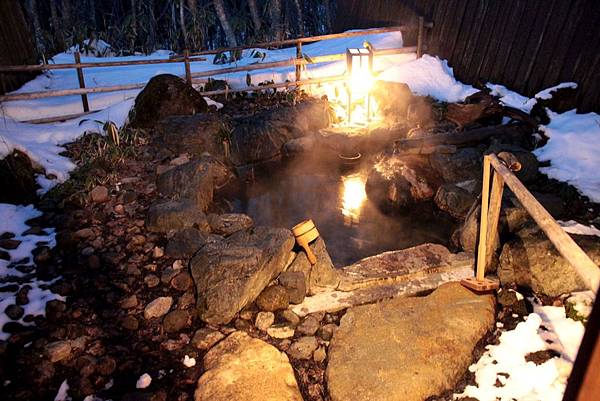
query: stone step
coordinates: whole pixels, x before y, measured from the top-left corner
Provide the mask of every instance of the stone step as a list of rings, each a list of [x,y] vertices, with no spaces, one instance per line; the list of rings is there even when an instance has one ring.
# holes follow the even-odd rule
[[[405,277],[403,281],[390,284],[380,282],[368,287],[359,288],[349,291],[338,291],[326,292],[305,298],[302,303],[292,307],[292,311],[301,317],[317,312],[335,312],[350,307],[377,302],[383,300],[403,296],[413,296],[436,288],[445,283],[457,281],[473,276],[473,269],[469,266],[452,266],[440,268],[435,273],[428,269],[426,273],[422,271]]]

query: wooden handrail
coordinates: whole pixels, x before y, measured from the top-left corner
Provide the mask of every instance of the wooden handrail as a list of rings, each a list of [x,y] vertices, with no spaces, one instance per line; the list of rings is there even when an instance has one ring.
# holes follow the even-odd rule
[[[463,280],[463,285],[476,290],[486,290],[497,288],[497,284],[490,280],[485,279],[485,270],[490,261],[493,250],[500,211],[502,191],[504,184],[508,186],[529,214],[564,258],[569,262],[589,290],[596,294],[600,285],[600,269],[564,230],[549,213],[535,198],[505,164],[494,154],[484,156],[482,200],[479,239],[476,268],[476,278]],[[489,182],[493,172],[493,184],[490,191]],[[509,154],[507,156],[515,158]]]
[[[263,69],[297,65],[315,64],[333,61],[341,60],[346,57],[346,53],[335,54],[312,57],[310,62],[303,58],[301,59],[296,58],[272,62],[266,63],[259,63],[242,66],[231,67],[197,72],[191,74],[192,77],[207,77],[237,72],[250,71]],[[416,50],[416,46],[385,49],[378,50],[374,52],[374,56],[385,55],[390,55],[408,53],[414,53]]]
[[[5,66],[0,65],[0,73],[17,72],[27,72],[64,69],[87,68],[98,68],[120,66],[147,65],[171,63],[184,63],[184,57],[180,55],[180,58],[170,59],[138,60],[106,62],[91,62],[60,64],[21,65]],[[206,61],[206,58],[190,58],[188,62]]]
[[[240,50],[256,48],[266,48],[296,45],[298,43],[308,43],[317,41],[360,36],[375,34],[392,32],[417,30],[420,28],[416,25],[402,25],[390,27],[369,29],[357,31],[307,37],[277,41],[257,43],[254,44],[231,47],[221,48],[190,53],[190,56],[208,55]],[[428,28],[434,27],[432,22],[424,22],[423,27]],[[179,55],[175,55],[172,58],[182,57]]]
[[[535,198],[512,172],[500,161],[495,154],[487,155],[494,170],[499,174],[521,203],[526,210],[554,245],[562,256],[569,262],[581,278],[588,288],[596,294],[600,283],[600,269],[564,230],[549,213]]]

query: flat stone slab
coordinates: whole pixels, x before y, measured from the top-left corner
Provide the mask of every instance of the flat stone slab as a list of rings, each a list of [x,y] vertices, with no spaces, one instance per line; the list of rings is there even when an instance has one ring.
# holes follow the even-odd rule
[[[446,247],[438,244],[428,243],[401,250],[385,252],[374,256],[365,258],[351,265],[341,268],[339,272],[341,279],[338,289],[342,291],[348,291],[369,286],[408,280],[434,273],[438,273],[455,268],[473,266],[473,259],[472,255],[465,253],[452,254]]]
[[[351,308],[343,317],[329,347],[329,361],[326,373],[331,401],[421,401],[453,388],[472,362],[472,353],[478,341],[495,325],[495,303],[492,295],[478,295],[456,283],[450,283],[441,286],[427,297],[397,298],[379,303]]]
[[[203,361],[206,372],[200,377],[194,397],[194,401],[254,401],[258,400],[281,401],[302,401],[302,397],[297,385],[293,370],[285,353],[281,352],[271,345],[261,340],[253,338],[244,332],[237,331],[231,334],[210,350],[205,356]]]
[[[335,312],[347,308],[376,302],[402,296],[413,296],[436,288],[445,283],[456,282],[473,276],[473,268],[469,265],[443,268],[435,272],[430,271],[417,273],[397,278],[397,282],[372,282],[373,285],[348,291],[333,291],[321,293],[310,297],[306,297],[301,304],[293,305],[291,309],[296,314],[301,317],[318,312]]]

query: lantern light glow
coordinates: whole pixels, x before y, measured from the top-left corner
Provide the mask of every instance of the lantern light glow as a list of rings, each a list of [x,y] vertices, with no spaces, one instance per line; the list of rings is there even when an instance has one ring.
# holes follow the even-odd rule
[[[347,113],[349,122],[352,120],[352,103],[353,97],[359,98],[364,98],[367,106],[367,120],[370,120],[370,91],[374,82],[372,70],[373,70],[373,51],[369,48],[349,48],[346,53],[347,69],[346,73],[348,78],[346,85],[348,94],[348,108]]]

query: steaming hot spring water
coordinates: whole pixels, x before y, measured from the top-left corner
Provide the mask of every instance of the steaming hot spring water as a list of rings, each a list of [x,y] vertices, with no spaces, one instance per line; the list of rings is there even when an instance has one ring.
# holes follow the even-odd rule
[[[257,225],[291,228],[303,220],[312,219],[325,243],[334,264],[338,267],[347,265],[366,257],[387,251],[403,249],[428,242],[441,244],[450,247],[451,234],[458,224],[438,210],[432,202],[401,214],[382,211],[367,195],[365,186],[369,172],[376,162],[376,155],[362,155],[359,160],[350,160],[350,165],[336,153],[313,151],[293,156],[273,165],[257,166],[253,171],[253,180],[243,183],[236,196],[229,199],[236,212],[245,213],[252,217]],[[352,121],[366,121],[364,110],[357,107],[352,110]],[[361,128],[367,128],[365,122]]]

